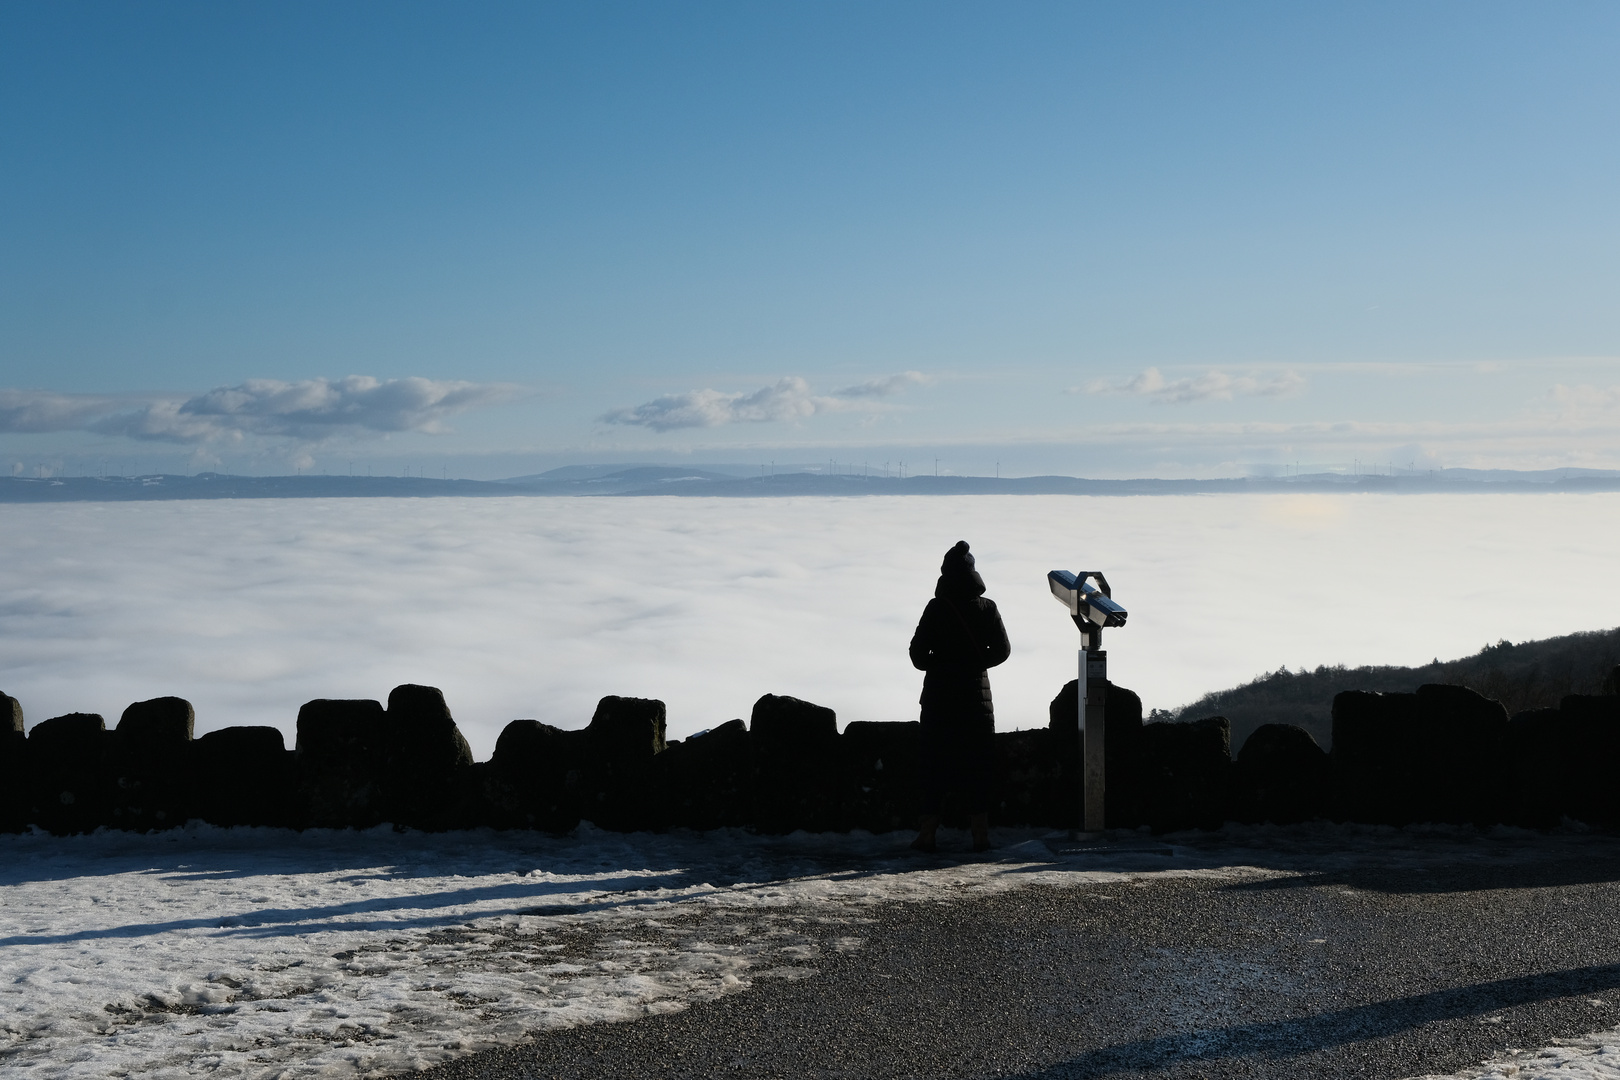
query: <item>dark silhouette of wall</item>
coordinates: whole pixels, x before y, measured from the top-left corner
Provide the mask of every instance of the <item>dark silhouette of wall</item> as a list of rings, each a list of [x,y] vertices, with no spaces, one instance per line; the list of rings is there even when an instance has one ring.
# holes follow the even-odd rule
[[[919,812],[919,724],[856,722],[839,734],[833,710],[791,697],[764,695],[746,723],[738,718],[682,741],[667,742],[662,701],[605,696],[586,728],[565,730],[527,718],[507,725],[489,762],[474,763],[440,690],[407,684],[376,700],[315,700],[299,709],[296,746],[289,751],[274,727],[229,727],[193,739],[194,711],[184,699],[169,697],[133,703],[110,732],[100,715],[76,713],[44,720],[25,735],[20,704],[0,694],[0,829],[15,831],[34,825],[62,835],[108,827],[137,831],[163,830],[196,819],[223,826],[367,828],[381,823],[432,830],[483,827],[567,832],[583,820],[614,830],[745,827],[771,832],[911,829]],[[1411,693],[1341,692],[1333,699],[1331,754],[1301,725],[1267,724],[1253,731],[1232,760],[1230,726],[1224,717],[1144,725],[1138,695],[1110,684],[1107,702],[1107,812],[1110,828],[1215,828],[1225,821],[1290,823],[1318,818],[1398,825],[1422,821],[1550,827],[1569,817],[1601,827],[1620,827],[1620,694],[1567,695],[1556,709],[1529,709],[1510,718],[1501,704],[1465,687],[1426,683]],[[997,824],[1073,828],[1084,800],[1076,683],[1070,681],[1052,701],[1048,728],[998,733],[991,820]],[[963,808],[946,804],[946,822],[965,822]],[[1602,688],[1620,689],[1620,670]]]

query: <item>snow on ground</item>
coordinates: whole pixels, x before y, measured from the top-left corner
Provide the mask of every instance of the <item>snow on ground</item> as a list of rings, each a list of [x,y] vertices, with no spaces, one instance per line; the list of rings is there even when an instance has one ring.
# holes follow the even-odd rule
[[[1502,1055],[1488,1064],[1447,1075],[1428,1075],[1414,1080],[1620,1080],[1620,1028],[1575,1039],[1559,1040],[1554,1046],[1533,1050],[1516,1050]]]
[[[102,712],[113,723],[129,702],[174,693],[196,704],[199,732],[231,724],[275,724],[290,736],[299,704],[316,697],[378,697],[404,681],[441,686],[478,758],[487,758],[503,725],[519,716],[579,728],[606,693],[666,700],[673,738],[744,716],[761,693],[792,694],[835,708],[841,721],[915,719],[919,681],[905,650],[946,548],[966,537],[1007,624],[1014,655],[992,675],[1001,727],[1044,726],[1050,697],[1075,673],[1077,633],[1046,590],[1047,570],[1103,568],[1131,618],[1110,640],[1110,671],[1153,707],[1174,707],[1284,665],[1419,663],[1471,653],[1503,637],[1514,641],[1612,626],[1620,574],[1611,539],[1620,528],[1620,493],[1514,495],[1004,496],[762,499],[646,498],[333,499],[4,506],[0,520],[0,691],[19,697],[31,723],[70,711]],[[1504,579],[1532,567],[1534,603],[1503,604]]]
[[[212,829],[206,826],[147,836],[102,832],[88,837],[0,836],[0,1066],[43,1078],[234,1076],[363,1076],[425,1065],[480,1048],[511,1043],[532,1029],[628,1019],[747,988],[754,979],[806,977],[823,948],[859,948],[863,909],[875,903],[1034,883],[1116,879],[1117,874],[1058,868],[1032,833],[1005,833],[997,861],[920,867],[903,836],[620,835],[584,827],[571,838],[492,832],[457,834]]]
[[[143,836],[108,832],[62,840],[38,834],[0,837],[0,1069],[45,1078],[286,1076],[361,1077],[430,1064],[552,1027],[625,1020],[748,989],[759,978],[811,978],[825,949],[859,949],[874,904],[940,900],[1033,885],[1080,887],[1151,875],[1212,875],[1234,879],[1352,865],[1420,865],[1438,855],[1451,860],[1541,857],[1553,841],[1503,830],[1493,838],[1447,829],[1401,831],[1339,826],[1223,831],[1218,850],[1193,837],[1163,853],[1055,858],[1036,832],[1004,830],[991,858],[920,857],[908,851],[906,835],[611,834],[584,826],[570,837],[484,831],[463,834],[191,829]],[[1552,1049],[1565,1071],[1468,1073],[1472,1076],[1614,1077],[1620,1039],[1612,1035]]]

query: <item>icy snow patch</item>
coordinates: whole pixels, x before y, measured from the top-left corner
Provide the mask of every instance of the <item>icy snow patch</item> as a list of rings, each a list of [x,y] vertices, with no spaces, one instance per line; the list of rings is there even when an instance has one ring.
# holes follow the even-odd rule
[[[1557,1040],[1553,1046],[1534,1050],[1516,1050],[1507,1052],[1480,1066],[1446,1075],[1431,1074],[1413,1080],[1620,1080],[1620,1028],[1574,1039]]]
[[[959,865],[917,859],[899,834],[760,837],[734,831],[695,835],[610,834],[585,826],[571,838],[492,832],[445,834],[194,828],[149,836],[104,832],[87,837],[5,836],[0,846],[0,1067],[43,1078],[234,1076],[365,1076],[425,1066],[473,1051],[516,1042],[528,1031],[640,1017],[748,988],[758,977],[809,977],[823,951],[860,948],[866,909],[885,901],[954,897],[1027,885],[1117,881],[1120,874],[1057,864],[1032,832],[1005,832],[997,859]],[[1245,873],[1182,864],[1161,873]]]
[[[1171,836],[1172,856],[1148,853],[1056,858],[1036,830],[996,830],[997,850],[983,860],[921,857],[906,848],[909,835],[828,834],[763,837],[739,831],[614,835],[584,825],[571,837],[485,831],[447,834],[192,828],[148,836],[105,831],[86,837],[0,836],[0,1072],[50,1078],[165,1077],[363,1077],[423,1067],[551,1028],[634,1019],[747,989],[760,978],[810,978],[824,955],[860,948],[877,905],[898,901],[941,902],[1028,886],[1077,887],[1179,875],[1234,880],[1363,866],[1393,867],[1565,857],[1590,839],[1434,826],[1409,829],[1317,824],[1285,828],[1228,826],[1219,833]],[[1620,1033],[1611,1032],[1501,1059],[1453,1078],[1533,1077],[1620,1080]]]

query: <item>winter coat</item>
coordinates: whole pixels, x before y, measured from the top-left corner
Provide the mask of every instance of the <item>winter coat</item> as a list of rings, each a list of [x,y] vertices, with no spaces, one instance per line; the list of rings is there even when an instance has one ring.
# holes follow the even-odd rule
[[[1010,645],[995,603],[982,595],[986,588],[978,574],[969,569],[965,572],[941,575],[933,597],[926,606],[910,644],[910,659],[915,667],[925,672],[920,704],[923,723],[980,718],[993,724],[993,706],[987,669],[1002,663],[1010,656]]]

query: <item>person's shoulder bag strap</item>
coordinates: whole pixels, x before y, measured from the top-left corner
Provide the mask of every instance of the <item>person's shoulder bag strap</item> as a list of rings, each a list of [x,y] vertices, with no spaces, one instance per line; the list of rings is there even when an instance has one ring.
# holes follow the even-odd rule
[[[953,599],[948,596],[941,597],[951,609],[978,654],[982,657],[987,651]]]

